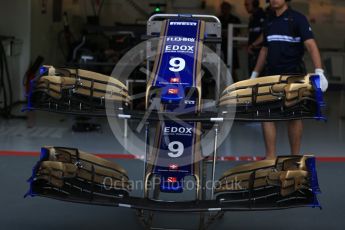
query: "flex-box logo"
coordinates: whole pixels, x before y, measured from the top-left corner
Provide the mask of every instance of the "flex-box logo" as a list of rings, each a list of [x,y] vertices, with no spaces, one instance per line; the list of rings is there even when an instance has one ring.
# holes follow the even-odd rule
[[[195,38],[179,37],[167,37],[167,41],[172,42],[189,42],[193,43],[197,40]]]

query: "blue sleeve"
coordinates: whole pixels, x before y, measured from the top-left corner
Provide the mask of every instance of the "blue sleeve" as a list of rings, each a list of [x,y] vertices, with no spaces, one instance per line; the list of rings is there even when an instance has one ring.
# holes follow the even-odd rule
[[[298,26],[298,31],[300,35],[303,42],[309,39],[313,39],[314,37],[314,35],[311,27],[306,17],[304,16],[302,16],[299,21]]]

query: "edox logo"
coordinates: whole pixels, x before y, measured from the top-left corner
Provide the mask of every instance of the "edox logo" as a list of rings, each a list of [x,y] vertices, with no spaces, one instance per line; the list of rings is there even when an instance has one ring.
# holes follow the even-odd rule
[[[180,51],[194,52],[194,46],[178,45],[167,45],[165,49],[165,51],[169,51],[182,52]]]
[[[193,130],[192,126],[191,128],[182,127],[176,128],[178,127],[165,127],[164,129],[164,133],[173,134],[192,134],[192,128]]]

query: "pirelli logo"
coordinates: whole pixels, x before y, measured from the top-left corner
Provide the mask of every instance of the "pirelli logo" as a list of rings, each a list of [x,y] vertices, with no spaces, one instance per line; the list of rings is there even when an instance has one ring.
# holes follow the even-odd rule
[[[197,23],[195,22],[170,22],[170,25],[181,26],[197,26]]]

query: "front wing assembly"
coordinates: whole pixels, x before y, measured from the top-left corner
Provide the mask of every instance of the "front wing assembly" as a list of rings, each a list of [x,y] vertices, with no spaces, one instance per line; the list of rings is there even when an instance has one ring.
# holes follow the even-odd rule
[[[122,167],[115,163],[75,149],[56,147],[43,147],[40,159],[33,169],[32,177],[28,181],[31,187],[26,196],[41,196],[65,201],[97,205],[110,206],[157,211],[202,212],[225,211],[241,211],[270,210],[303,207],[320,207],[316,195],[320,193],[315,166],[315,158],[311,156],[293,156],[279,157],[275,160],[261,161],[236,167],[226,172],[219,180],[215,189],[217,199],[211,200],[197,200],[181,202],[168,202],[153,200],[148,198],[134,197],[130,196],[131,187],[127,173]],[[237,185],[228,186],[236,180]]]

